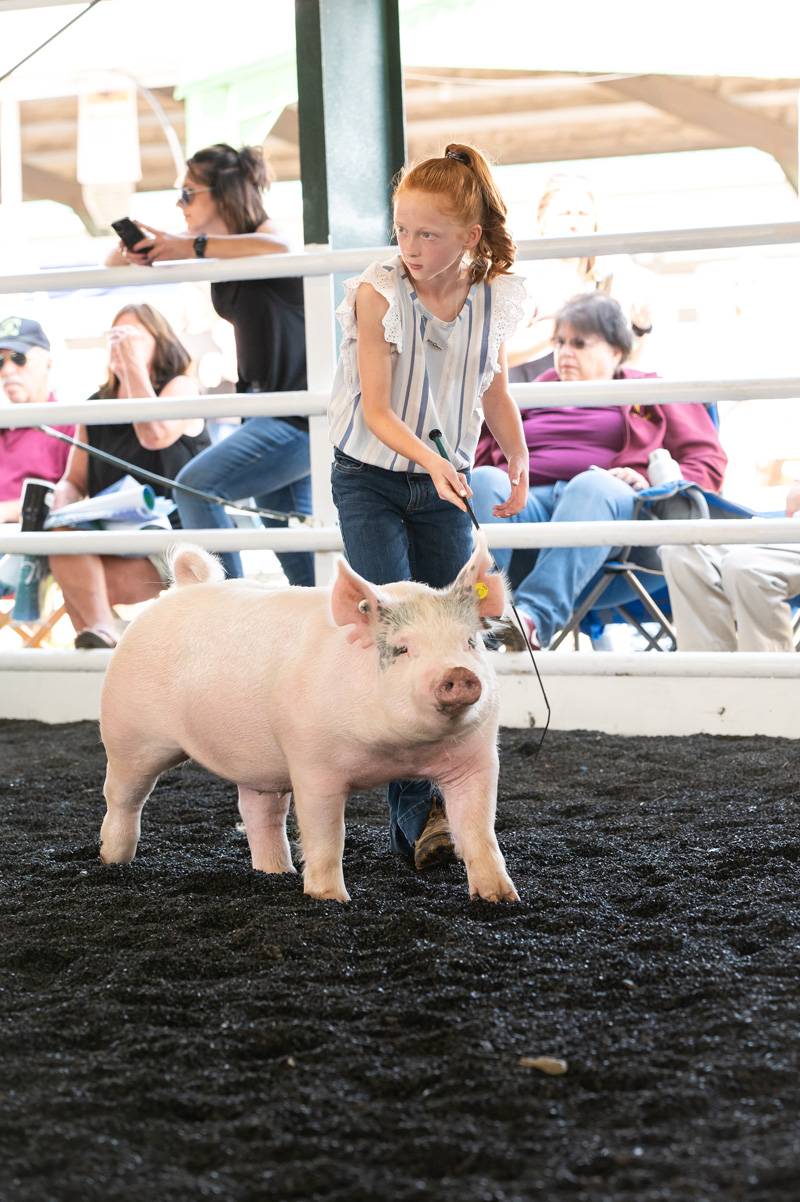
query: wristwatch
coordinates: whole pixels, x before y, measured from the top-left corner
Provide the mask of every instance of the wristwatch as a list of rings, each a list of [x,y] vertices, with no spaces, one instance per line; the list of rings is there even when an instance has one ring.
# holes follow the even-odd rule
[[[206,247],[209,235],[202,233],[194,238],[193,242],[193,246],[196,257],[204,258],[206,254]]]

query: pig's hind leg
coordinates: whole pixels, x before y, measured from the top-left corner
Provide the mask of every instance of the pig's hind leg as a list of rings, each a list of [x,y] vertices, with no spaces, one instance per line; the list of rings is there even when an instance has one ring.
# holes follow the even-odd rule
[[[263,792],[242,785],[238,787],[239,800],[238,805],[240,814],[243,820],[252,858],[253,870],[268,873],[292,873],[296,871],[292,862],[286,831],[286,819],[291,799],[291,792],[277,793]]]
[[[350,898],[345,886],[342,867],[345,833],[344,817],[347,794],[320,787],[312,781],[299,781],[293,777],[293,789],[295,808],[300,834],[303,863],[304,893],[314,898],[348,902]]]
[[[104,789],[107,811],[100,831],[100,860],[106,864],[129,863],[134,859],[139,841],[142,809],[162,772],[186,760],[187,756],[181,751],[172,748],[147,755],[139,748],[136,753],[116,756],[109,755]]]

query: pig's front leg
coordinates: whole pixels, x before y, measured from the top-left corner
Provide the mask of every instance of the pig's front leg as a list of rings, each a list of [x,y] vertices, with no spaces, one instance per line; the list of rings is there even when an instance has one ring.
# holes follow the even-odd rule
[[[263,792],[240,785],[238,789],[239,798],[238,807],[244,823],[254,870],[269,873],[292,873],[296,871],[292,862],[286,831],[286,820],[292,793],[275,793]]]
[[[345,832],[344,816],[347,792],[331,789],[329,782],[316,781],[312,778],[298,779],[293,773],[292,781],[295,810],[300,833],[303,863],[304,892],[314,898],[348,902],[350,898],[345,886],[342,866]]]
[[[481,764],[449,781],[443,779],[439,783],[445,802],[445,808],[456,851],[464,861],[467,872],[470,897],[483,899],[492,902],[518,902],[519,898],[514,885],[506,870],[505,862],[499,847],[494,829],[497,789],[498,767],[496,755],[492,761]]]

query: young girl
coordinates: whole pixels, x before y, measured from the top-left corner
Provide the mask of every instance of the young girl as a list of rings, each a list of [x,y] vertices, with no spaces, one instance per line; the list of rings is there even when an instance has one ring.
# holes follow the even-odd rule
[[[360,277],[346,282],[346,297],[337,311],[344,333],[330,409],[330,427],[334,450],[332,488],[348,559],[355,570],[375,585],[410,578],[440,589],[451,584],[471,553],[471,526],[463,499],[472,496],[468,477],[483,416],[508,460],[511,492],[502,512],[511,517],[526,504],[528,485],[527,452],[518,408],[508,392],[504,344],[523,315],[524,284],[509,272],[516,250],[505,226],[506,209],[482,155],[469,146],[449,145],[443,157],[426,160],[402,174],[394,193],[394,218],[399,254],[370,266]],[[444,813],[429,781],[408,781],[389,785],[390,833],[393,850],[412,858],[418,870],[453,856]],[[428,434],[440,429],[453,464],[440,457]]]

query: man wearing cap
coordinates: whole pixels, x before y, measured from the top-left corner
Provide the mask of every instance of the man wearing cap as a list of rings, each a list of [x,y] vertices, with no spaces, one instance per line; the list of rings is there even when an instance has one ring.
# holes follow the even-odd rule
[[[0,396],[0,403],[23,404],[55,402],[56,398],[50,390],[49,375],[51,364],[49,340],[38,322],[23,317],[10,317],[0,320],[0,383],[5,397]],[[70,447],[34,428],[0,428],[0,522],[16,522],[20,516],[20,497],[25,477],[35,477],[55,482],[62,477]],[[73,426],[58,426],[59,430],[72,435]]]

